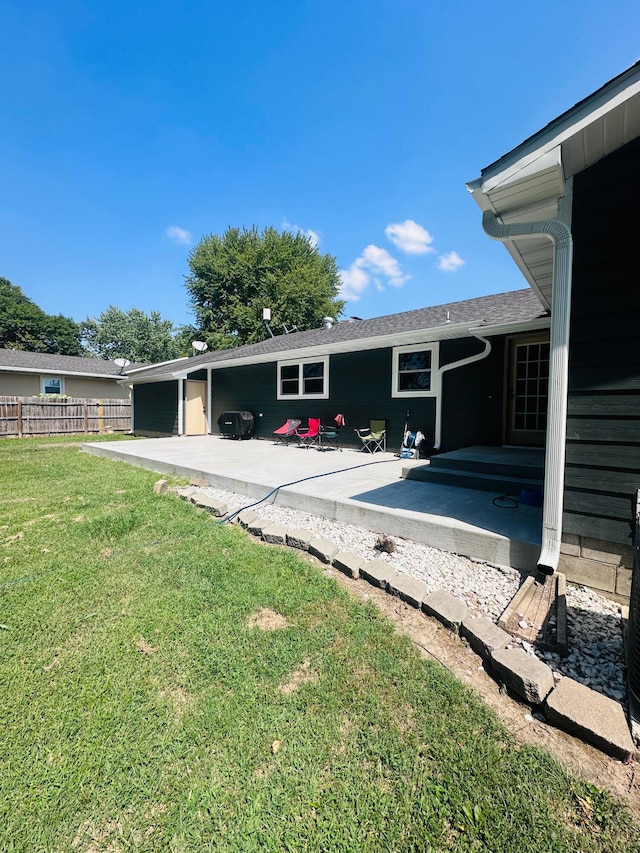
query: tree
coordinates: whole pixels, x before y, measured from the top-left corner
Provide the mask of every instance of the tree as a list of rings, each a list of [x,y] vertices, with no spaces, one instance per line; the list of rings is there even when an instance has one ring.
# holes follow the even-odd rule
[[[271,308],[271,328],[277,333],[295,327],[300,331],[318,327],[325,316],[337,317],[343,312],[344,302],[337,299],[340,283],[336,262],[333,256],[321,254],[305,235],[278,231],[270,226],[259,233],[255,227],[250,230],[230,227],[222,237],[214,235],[205,236],[190,253],[188,260],[191,274],[185,279],[192,307],[203,338],[214,350],[263,340],[268,333],[263,322],[263,308]]]
[[[22,292],[21,288],[5,278],[0,277],[0,347],[4,348],[37,352],[77,356],[83,355],[80,326],[71,319],[60,315],[48,315]]]
[[[159,312],[153,311],[148,315],[137,307],[125,312],[111,305],[97,320],[89,318],[82,323],[82,333],[86,349],[90,355],[104,359],[125,358],[132,362],[152,363],[170,360],[181,356],[180,347],[174,336],[174,327],[172,321],[163,320]]]

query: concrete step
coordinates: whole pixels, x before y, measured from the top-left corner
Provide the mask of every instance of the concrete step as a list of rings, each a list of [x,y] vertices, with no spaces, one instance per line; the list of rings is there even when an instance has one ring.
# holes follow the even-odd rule
[[[433,456],[430,461],[432,469],[445,470],[461,470],[465,472],[485,473],[495,476],[504,475],[511,477],[542,481],[544,474],[544,454],[542,450],[510,450],[506,448],[494,448],[473,447]]]
[[[518,495],[521,489],[527,489],[536,490],[542,488],[542,479],[527,479],[521,476],[511,476],[504,474],[479,473],[472,470],[454,469],[450,470],[434,468],[432,460],[431,465],[419,466],[402,469],[402,478],[416,480],[444,485],[451,485],[468,489],[476,489],[494,492],[500,494]]]

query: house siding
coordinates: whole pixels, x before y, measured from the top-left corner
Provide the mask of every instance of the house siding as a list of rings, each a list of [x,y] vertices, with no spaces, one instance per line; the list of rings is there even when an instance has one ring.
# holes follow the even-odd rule
[[[0,395],[23,396],[38,396],[41,392],[41,377],[59,377],[64,379],[64,396],[80,398],[129,399],[130,393],[127,387],[119,385],[115,379],[104,379],[89,377],[79,377],[65,374],[53,370],[49,372],[43,371],[39,374],[0,372]]]
[[[225,411],[247,410],[255,414],[255,437],[267,438],[289,418],[320,417],[323,423],[331,423],[338,411],[345,416],[347,427],[344,433],[345,446],[360,446],[353,429],[366,427],[371,419],[386,419],[388,449],[399,449],[407,420],[412,431],[421,430],[426,436],[428,445],[433,445],[435,434],[436,399],[431,397],[391,397],[393,349],[387,348],[331,355],[329,362],[329,400],[277,400],[277,362],[219,369],[212,372],[212,432],[217,433],[217,418]],[[447,450],[478,443],[500,444],[502,433],[504,340],[497,339],[490,357],[474,364],[445,373],[443,379],[443,439],[441,449]],[[440,342],[440,364],[452,363],[481,351],[482,345],[473,338]]]
[[[135,435],[152,436],[169,436],[178,434],[178,406],[177,402],[178,388],[177,380],[135,385],[133,391],[133,431]]]
[[[640,228],[640,143],[638,139],[574,177],[573,190],[573,222],[574,251],[570,353],[570,384],[568,402],[566,483],[563,524],[564,532],[629,545],[632,526],[634,492],[640,485],[640,279],[638,236]]]

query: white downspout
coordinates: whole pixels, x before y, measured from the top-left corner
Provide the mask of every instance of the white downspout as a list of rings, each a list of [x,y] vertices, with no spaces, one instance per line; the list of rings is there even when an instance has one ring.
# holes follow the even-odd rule
[[[455,362],[450,363],[439,368],[438,375],[438,397],[436,400],[436,417],[435,422],[434,451],[439,451],[441,444],[442,422],[442,411],[443,407],[441,403],[442,397],[442,374],[447,371],[461,367],[481,360],[485,358],[490,354],[492,346],[489,340],[480,335],[478,331],[470,328],[468,332],[482,342],[485,346],[481,352]]]
[[[181,436],[185,433],[184,420],[184,380],[182,377],[178,379],[178,387],[177,391],[178,395],[178,435]]]
[[[572,238],[570,229],[566,224],[556,219],[520,224],[502,225],[492,211],[485,211],[483,215],[483,228],[490,238],[504,242],[517,237],[547,237],[554,243],[555,251],[554,256],[550,343],[549,388],[545,462],[545,483],[543,505],[542,545],[537,568],[545,574],[553,574],[558,566],[562,533],[562,522],[565,467],[568,382],[568,365],[572,260]]]

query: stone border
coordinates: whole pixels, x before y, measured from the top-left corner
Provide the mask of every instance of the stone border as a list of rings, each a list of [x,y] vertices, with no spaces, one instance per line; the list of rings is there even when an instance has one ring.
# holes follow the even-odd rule
[[[261,541],[289,546],[306,551],[326,565],[331,565],[350,578],[363,580],[401,599],[409,606],[419,609],[465,639],[487,666],[488,671],[520,699],[542,712],[549,722],[616,758],[629,762],[637,753],[622,706],[617,702],[564,675],[556,685],[551,667],[518,647],[512,648],[513,637],[485,617],[475,617],[464,602],[443,589],[428,593],[426,584],[395,570],[382,560],[365,561],[353,554],[339,552],[338,546],[328,540],[299,529],[288,529],[260,519],[250,508],[231,519]],[[226,516],[228,507],[198,495],[198,489],[191,487],[177,487],[174,492],[220,518]]]

